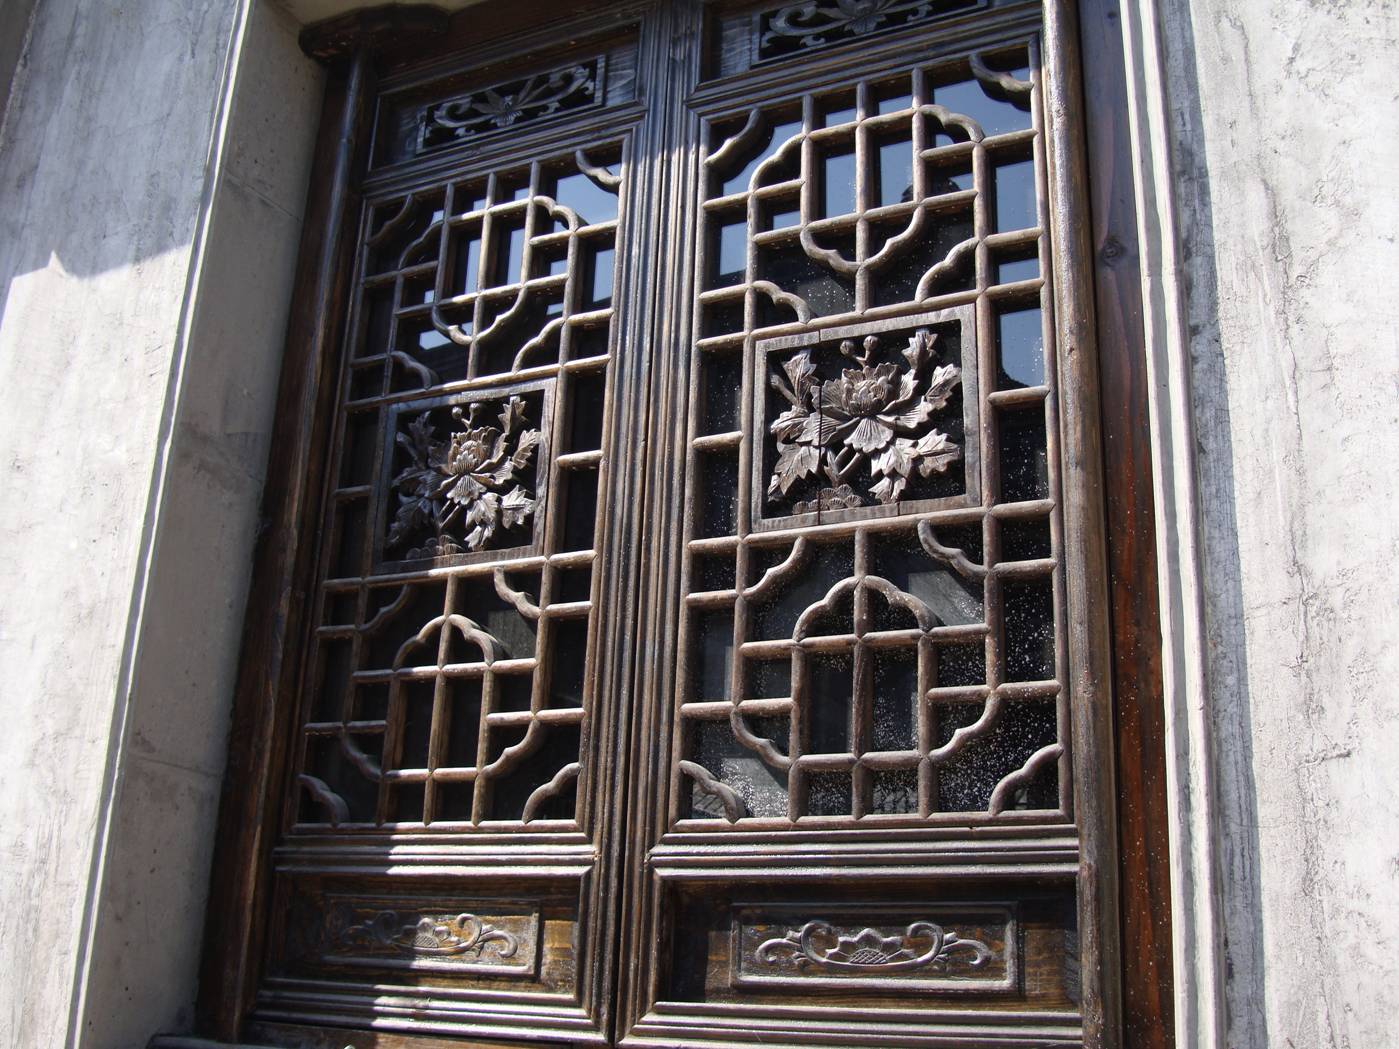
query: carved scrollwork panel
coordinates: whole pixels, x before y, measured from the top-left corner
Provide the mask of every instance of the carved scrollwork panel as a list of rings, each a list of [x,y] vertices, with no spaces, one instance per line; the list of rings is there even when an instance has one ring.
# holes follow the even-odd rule
[[[798,0],[756,14],[757,57],[761,61],[778,59],[837,43],[857,40],[877,32],[913,25],[984,6],[987,0]]]
[[[484,133],[502,131],[543,118],[600,105],[604,97],[605,59],[601,56],[583,62],[540,73],[524,78],[479,89],[473,92],[429,104],[422,110],[418,135],[418,152],[425,152]]]
[[[467,907],[442,898],[362,897],[332,893],[321,896],[297,896],[293,906],[295,956],[301,963],[385,970],[432,971],[444,973],[474,973],[525,978],[538,974],[540,915],[538,902],[511,900],[477,900]]]
[[[900,989],[943,992],[991,992],[1012,990],[1018,983],[1018,943],[1014,908],[1006,906],[932,904],[899,908],[878,905],[843,903],[827,907],[736,907],[732,919],[733,945],[731,983],[736,987],[778,986],[883,991]]]

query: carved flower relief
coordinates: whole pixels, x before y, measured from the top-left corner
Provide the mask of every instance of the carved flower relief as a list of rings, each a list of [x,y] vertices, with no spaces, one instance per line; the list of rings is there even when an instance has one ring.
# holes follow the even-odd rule
[[[439,956],[456,956],[470,953],[481,954],[488,944],[501,959],[511,958],[519,948],[519,940],[514,934],[494,927],[473,914],[415,916],[392,910],[381,910],[356,921],[351,917],[341,915],[335,935],[339,945],[347,947],[388,949],[414,955]]]
[[[840,345],[840,352],[860,365],[843,369],[838,377],[821,381],[810,350],[803,350],[783,363],[784,376],[772,374],[769,382],[790,404],[768,427],[779,453],[766,491],[771,501],[786,495],[800,482],[818,476],[825,482],[814,498],[794,503],[792,513],[860,507],[872,500],[885,505],[899,500],[915,471],[924,478],[943,472],[962,456],[961,448],[929,421],[935,413],[946,407],[961,377],[956,364],[933,365],[936,336],[919,330],[902,352],[906,366],[872,362],[879,345],[878,336],[867,336],[859,350],[849,339]]]
[[[407,549],[403,556],[409,559],[481,550],[496,534],[526,525],[537,510],[537,501],[526,486],[531,483],[526,474],[542,438],[540,430],[526,426],[526,401],[514,395],[501,408],[498,427],[482,422],[484,403],[471,404],[465,413],[459,406],[451,410],[455,428],[446,441],[438,441],[429,413],[418,414],[396,438],[397,445],[406,452],[411,463],[393,479],[390,486],[400,502],[388,534],[387,548],[408,547],[413,537],[427,531],[434,533],[424,544]]]

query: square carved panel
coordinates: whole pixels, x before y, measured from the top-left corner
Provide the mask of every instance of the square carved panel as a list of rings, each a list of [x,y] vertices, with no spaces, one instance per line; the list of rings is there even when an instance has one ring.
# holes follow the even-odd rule
[[[760,340],[756,346],[752,412],[752,438],[762,453],[753,455],[752,518],[755,531],[978,505],[980,497],[977,367],[972,307],[965,306],[904,318],[837,327],[818,332]]]

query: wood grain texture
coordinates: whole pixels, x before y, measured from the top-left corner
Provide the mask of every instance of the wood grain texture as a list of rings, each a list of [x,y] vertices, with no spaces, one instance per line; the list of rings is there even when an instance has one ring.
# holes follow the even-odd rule
[[[1146,361],[1143,339],[1133,176],[1129,161],[1127,98],[1118,0],[1080,0],[1080,32],[1084,62],[1084,95],[1093,233],[1092,241],[1098,337],[1113,638],[1113,677],[1118,777],[1124,1039],[1134,1049],[1165,1049],[1175,1043],[1165,757],[1165,724]]]

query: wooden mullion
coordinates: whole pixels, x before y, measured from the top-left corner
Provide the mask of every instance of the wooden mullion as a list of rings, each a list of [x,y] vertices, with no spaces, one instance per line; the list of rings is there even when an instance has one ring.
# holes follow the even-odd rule
[[[1084,60],[1084,104],[1098,341],[1112,628],[1120,863],[1124,1042],[1136,1049],[1168,1049],[1175,1044],[1171,888],[1169,856],[1165,713],[1147,374],[1130,124],[1120,0],[1078,0],[1080,44]]]

